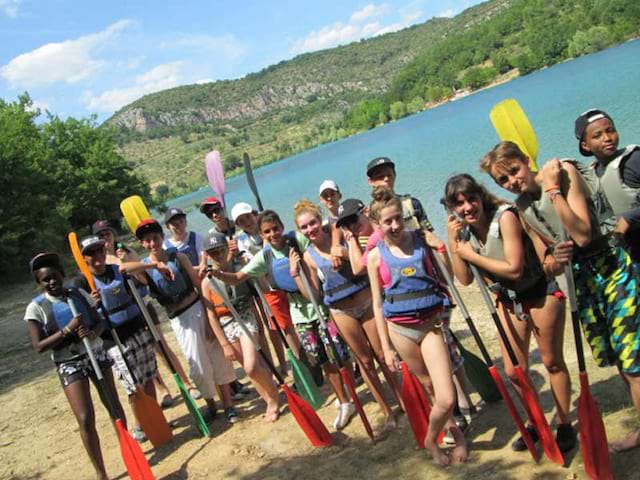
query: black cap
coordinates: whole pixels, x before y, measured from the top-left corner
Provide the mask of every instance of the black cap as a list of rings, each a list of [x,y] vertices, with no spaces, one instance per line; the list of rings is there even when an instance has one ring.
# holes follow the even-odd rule
[[[592,156],[593,153],[582,148],[581,143],[584,139],[584,135],[589,124],[594,122],[603,118],[608,118],[613,125],[613,121],[607,113],[598,109],[591,109],[582,113],[575,121],[574,131],[577,141],[578,139],[580,153],[585,156]]]
[[[115,236],[116,230],[111,226],[107,220],[97,220],[92,226],[92,230],[91,228],[92,235],[98,235],[102,232],[106,230],[112,231]]]
[[[365,207],[364,203],[357,199],[348,199],[341,203],[338,209],[338,217],[336,222],[336,226],[340,227],[344,224],[344,220],[348,218],[362,213]]]
[[[61,271],[63,270],[60,261],[59,255],[55,253],[43,252],[44,253],[39,253],[32,258],[29,263],[30,272],[35,272],[42,268],[48,267],[52,267],[57,269]]]
[[[203,250],[207,251],[226,246],[228,242],[226,236],[222,233],[214,230],[209,233],[208,237],[204,240],[203,245]]]
[[[94,236],[89,236],[82,239],[80,243],[81,253],[84,254],[91,250],[104,247],[106,243],[97,236],[93,235]]]
[[[155,220],[150,218],[141,221],[138,225],[135,232],[136,237],[141,240],[144,235],[148,233],[158,233],[163,234],[162,226]]]
[[[395,171],[395,165],[393,161],[387,157],[376,157],[369,162],[367,166],[367,176],[371,178],[372,171],[378,167],[385,165],[390,165]]]
[[[167,224],[175,217],[180,216],[186,216],[185,212],[179,208],[173,207],[167,210],[164,217],[164,223]]]

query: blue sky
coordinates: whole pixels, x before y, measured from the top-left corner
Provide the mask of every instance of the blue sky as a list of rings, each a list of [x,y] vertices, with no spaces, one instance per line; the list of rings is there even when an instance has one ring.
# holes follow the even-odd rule
[[[327,48],[396,30],[438,16],[451,17],[479,0],[407,0],[355,1],[325,0],[321,2],[272,0],[268,1],[158,1],[0,0],[0,97],[11,102],[22,92],[28,91],[37,106],[62,116],[86,116],[95,112],[101,121],[121,107],[146,94],[180,85],[240,77],[301,53]]]

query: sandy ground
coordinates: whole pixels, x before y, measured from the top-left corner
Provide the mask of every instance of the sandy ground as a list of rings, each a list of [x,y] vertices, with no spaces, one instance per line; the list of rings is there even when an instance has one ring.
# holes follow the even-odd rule
[[[287,410],[276,424],[266,424],[261,417],[265,405],[256,397],[239,404],[241,422],[231,427],[219,416],[212,425],[212,438],[199,438],[182,401],[165,411],[169,421],[176,421],[175,439],[169,444],[155,451],[148,442],[142,446],[157,478],[170,479],[228,478],[233,479],[314,479],[393,478],[540,479],[585,479],[579,448],[570,453],[564,468],[543,459],[536,465],[527,453],[515,453],[508,447],[517,432],[502,402],[487,406],[475,419],[467,436],[471,446],[471,456],[467,464],[446,469],[435,466],[424,451],[417,450],[405,416],[399,414],[399,428],[371,444],[359,420],[355,419],[341,433],[334,433],[335,446],[327,448],[313,449]],[[0,479],[72,479],[93,478],[93,471],[81,444],[76,423],[47,355],[38,355],[31,347],[22,315],[34,291],[30,283],[4,289],[0,303]],[[638,427],[638,420],[622,382],[613,369],[596,369],[588,355],[588,365],[593,393],[600,405],[610,438],[618,438]],[[106,464],[111,478],[127,478],[116,439],[104,409],[97,406],[97,420]],[[494,356],[498,353],[494,329],[476,290],[463,289],[463,294],[480,331]],[[615,479],[639,479],[640,456],[637,451],[612,457]],[[552,398],[537,351],[532,350],[533,381],[540,390],[541,402],[550,419],[552,414]],[[565,345],[567,360],[574,379],[574,419],[578,391],[576,358],[570,322],[567,322]],[[376,405],[363,387],[359,387],[366,411],[375,429],[382,420]],[[456,312],[452,326],[469,350],[478,351],[460,316]],[[332,397],[328,396],[325,406],[318,412],[327,426],[331,425],[336,413]],[[168,339],[176,347],[167,323],[163,326]],[[172,377],[163,369],[164,378],[170,383]],[[169,388],[176,394],[176,388],[172,383]],[[473,393],[474,402],[480,398]]]

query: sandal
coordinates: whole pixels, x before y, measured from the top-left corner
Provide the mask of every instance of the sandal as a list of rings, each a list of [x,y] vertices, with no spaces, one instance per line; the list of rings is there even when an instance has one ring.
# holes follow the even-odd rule
[[[162,398],[161,402],[160,403],[161,408],[165,409],[173,405],[173,399],[171,395],[169,394],[165,394]]]
[[[190,395],[194,400],[198,400],[202,398],[202,394],[201,393],[198,389],[194,387],[190,387],[189,389],[188,387],[188,392]]]

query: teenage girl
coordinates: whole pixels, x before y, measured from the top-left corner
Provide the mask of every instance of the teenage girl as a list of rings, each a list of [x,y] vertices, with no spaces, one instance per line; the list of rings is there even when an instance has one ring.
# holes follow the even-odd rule
[[[532,333],[536,339],[543,363],[548,373],[554,400],[556,404],[557,430],[557,441],[560,449],[564,454],[575,446],[576,432],[571,425],[569,418],[571,387],[570,377],[563,355],[565,308],[564,296],[553,276],[562,273],[563,265],[555,261],[553,256],[548,256],[542,265],[532,239],[523,231],[517,211],[514,207],[492,195],[470,175],[462,174],[449,178],[445,188],[445,200],[447,208],[454,213],[448,217],[448,237],[454,275],[464,286],[473,283],[473,275],[467,263],[475,265],[482,271],[496,297],[497,311],[510,343],[523,370],[528,371],[530,342]],[[520,395],[521,392],[513,366],[499,337],[506,372]],[[476,251],[462,232],[467,226],[480,245]],[[526,450],[526,445],[521,437],[511,445],[516,452]],[[537,441],[538,436],[533,426],[528,426],[533,441]],[[545,248],[536,234],[535,238],[543,256]],[[560,253],[559,246],[555,253],[557,257]]]
[[[446,296],[434,274],[435,269],[428,252],[427,248],[437,248],[444,261],[448,261],[444,243],[432,235],[428,236],[429,245],[425,244],[425,238],[416,232],[405,229],[401,200],[389,189],[384,187],[375,187],[369,214],[382,230],[383,238],[368,255],[367,265],[372,293],[374,313],[386,363],[392,371],[397,370],[397,354],[404,361],[426,388],[433,387],[434,398],[425,445],[437,463],[444,466],[466,461],[468,454],[464,436],[451,417],[456,397],[449,351],[441,329]],[[438,446],[437,437],[446,424],[457,443],[450,457]]]
[[[370,342],[381,349],[373,315],[369,283],[366,275],[357,276],[352,273],[348,258],[348,252],[344,248],[342,267],[337,271],[333,270],[331,260],[331,233],[328,227],[323,227],[320,209],[309,200],[301,200],[294,207],[294,215],[297,228],[311,243],[304,253],[303,260],[308,268],[311,286],[318,291],[322,288],[324,304],[328,307],[340,333],[354,354],[359,365],[362,376],[386,418],[386,422],[389,427],[396,426],[392,411],[383,394],[381,384],[375,369],[374,358]],[[314,296],[315,292],[306,292]],[[385,363],[382,368],[387,368]],[[386,378],[392,378],[391,374]]]
[[[96,384],[97,378],[82,342],[83,338],[88,337],[105,380],[104,384],[108,389],[114,404],[115,412],[108,411],[111,417],[125,419],[124,413],[117,394],[111,369],[111,361],[102,346],[102,341],[97,335],[102,331],[104,326],[93,306],[93,299],[78,288],[67,289],[63,287],[64,274],[58,254],[52,253],[40,253],[31,260],[30,269],[38,286],[43,292],[31,301],[27,307],[24,319],[27,323],[32,345],[37,352],[50,351],[65,394],[78,423],[82,442],[94,468],[98,479],[104,480],[108,478],[101,453],[100,442],[95,426],[95,415],[89,387],[89,379]],[[98,389],[101,401],[109,411],[108,402],[102,389]],[[80,314],[74,318],[70,305],[71,301]]]

